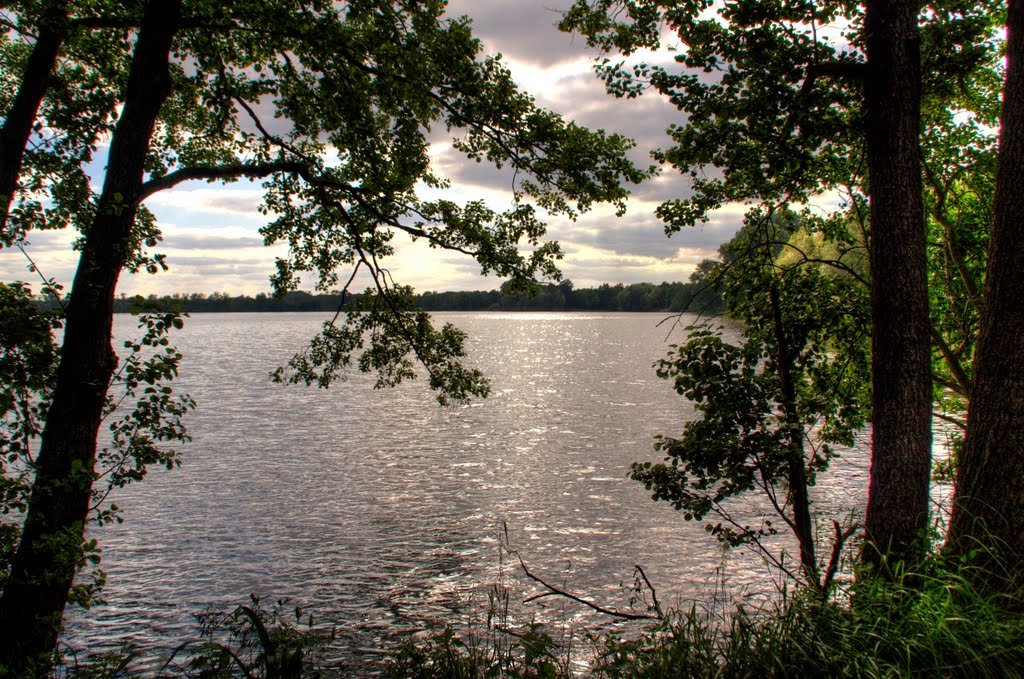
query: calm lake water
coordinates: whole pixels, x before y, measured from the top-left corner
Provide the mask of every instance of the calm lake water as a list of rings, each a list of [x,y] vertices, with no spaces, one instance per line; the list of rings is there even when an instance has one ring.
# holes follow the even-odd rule
[[[730,553],[727,560],[700,524],[687,523],[668,505],[652,502],[643,487],[627,478],[631,461],[656,459],[651,440],[656,433],[676,435],[693,411],[651,367],[683,333],[658,314],[437,314],[470,333],[470,360],[492,379],[492,396],[466,406],[439,408],[421,381],[382,391],[372,390],[372,378],[356,373],[328,390],[271,384],[267,374],[299,349],[325,319],[318,314],[200,314],[188,319],[176,342],[186,358],[175,389],[191,393],[199,407],[187,420],[194,441],[185,447],[181,469],[152,471],[145,481],[122,490],[115,501],[124,508],[125,524],[98,529],[108,576],[104,607],[70,613],[66,640],[72,647],[98,648],[126,638],[146,646],[169,648],[196,635],[194,615],[210,604],[228,609],[255,594],[272,599],[287,597],[338,630],[337,659],[371,658],[393,632],[423,627],[442,618],[457,622],[476,616],[495,582],[513,587],[516,602],[539,590],[514,569],[499,547],[503,534],[536,574],[610,607],[627,608],[634,564],[642,565],[664,603],[703,598],[722,583],[733,596],[770,589],[771,575],[756,556]],[[816,507],[828,517],[862,507],[868,470],[863,452],[851,450],[815,490]],[[520,606],[523,615],[566,620],[587,614],[551,598]],[[117,317],[118,337],[132,335],[132,318]],[[760,511],[754,502],[739,514]]]

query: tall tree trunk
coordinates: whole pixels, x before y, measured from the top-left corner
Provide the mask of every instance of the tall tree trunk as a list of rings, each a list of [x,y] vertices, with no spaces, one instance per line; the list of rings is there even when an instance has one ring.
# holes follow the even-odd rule
[[[47,90],[63,39],[66,16],[66,1],[54,1],[47,6],[40,21],[39,34],[28,59],[19,89],[5,116],[0,132],[0,246],[5,239],[7,219],[16,191],[25,151],[39,107]]]
[[[961,457],[947,544],[956,552],[963,553],[979,545],[992,550],[982,554],[982,563],[1009,569],[1010,584],[1024,585],[1024,450],[1024,294],[1024,167],[1024,1],[1010,0],[1007,29],[1007,66],[1000,131],[994,212],[988,252],[988,263],[979,333],[976,348],[967,435]]]
[[[868,161],[871,230],[870,263],[872,281],[873,439],[864,559],[884,572],[886,561],[915,560],[923,555],[922,535],[927,523],[930,467],[932,392],[931,388],[930,333],[926,270],[926,243],[922,187],[920,136],[920,98],[921,84],[918,27],[919,3],[906,0],[867,0],[865,30],[868,75],[865,83],[865,135]]]
[[[90,502],[98,431],[107,390],[117,360],[111,345],[112,312],[117,280],[126,260],[144,175],[144,163],[159,110],[170,92],[169,54],[180,12],[181,0],[152,0],[147,6],[136,43],[123,108],[111,141],[107,171],[95,218],[85,240],[67,310],[64,338],[56,386],[36,462],[36,476],[19,546],[12,562],[11,573],[0,600],[0,664],[15,676],[43,675],[55,644],[65,604],[82,554],[82,543]]]

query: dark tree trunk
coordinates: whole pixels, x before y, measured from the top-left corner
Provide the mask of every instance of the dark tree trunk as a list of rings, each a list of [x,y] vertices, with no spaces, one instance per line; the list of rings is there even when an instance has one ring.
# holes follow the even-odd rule
[[[17,95],[5,115],[3,125],[0,129],[0,246],[6,237],[6,226],[9,209],[16,192],[26,146],[31,134],[37,113],[46,91],[63,41],[63,24],[66,18],[66,2],[53,2],[47,8],[40,22],[39,34],[28,59]]]
[[[777,350],[777,372],[781,383],[783,399],[783,409],[789,434],[789,455],[787,480],[789,487],[789,503],[792,513],[793,528],[798,540],[802,570],[809,584],[814,587],[821,587],[815,552],[813,525],[811,516],[806,464],[803,441],[803,432],[796,402],[796,388],[792,375],[792,366],[794,361],[785,332],[778,289],[773,283],[769,292]]]
[[[917,559],[923,555],[922,535],[927,523],[930,464],[932,392],[931,388],[930,333],[926,270],[926,244],[922,188],[920,138],[920,97],[921,83],[918,29],[918,2],[903,0],[870,0],[866,1],[865,32],[868,68],[865,84],[865,136],[868,162],[871,231],[870,262],[872,283],[873,357],[873,439],[864,559],[885,574],[884,563]]]
[[[1009,569],[1010,584],[1024,584],[1024,443],[1024,250],[1024,3],[1018,0],[1009,1],[1007,36],[1008,59],[1000,130],[994,213],[989,245],[987,273],[979,334],[976,347],[966,442],[961,457],[948,540],[954,552],[964,553],[977,546],[986,546],[992,551],[982,554],[983,563]]]
[[[125,103],[112,138],[106,174],[96,216],[87,235],[68,304],[64,338],[56,386],[36,462],[36,477],[19,546],[13,559],[10,578],[0,598],[0,666],[4,665],[17,676],[44,674],[48,655],[52,653],[67,597],[82,553],[82,538],[90,504],[97,435],[108,384],[117,360],[111,346],[112,310],[117,280],[126,258],[144,175],[144,163],[158,113],[170,90],[168,59],[182,0],[154,0],[148,3],[138,36],[125,95]]]

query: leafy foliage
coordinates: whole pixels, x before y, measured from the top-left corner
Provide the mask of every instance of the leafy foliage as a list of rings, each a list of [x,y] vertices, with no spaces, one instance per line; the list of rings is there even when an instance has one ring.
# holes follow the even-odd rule
[[[830,190],[861,186],[865,178],[861,124],[864,53],[862,3],[849,0],[805,2],[734,0],[727,2],[704,0],[681,2],[602,0],[577,0],[560,25],[563,30],[581,33],[592,47],[627,58],[605,57],[596,67],[612,95],[633,97],[650,88],[666,97],[686,116],[686,124],[672,125],[667,132],[674,145],[657,153],[657,159],[691,178],[694,196],[665,202],[658,210],[668,232],[707,220],[708,212],[733,201],[806,203],[809,197]],[[941,0],[925,4],[921,16],[926,101],[934,113],[985,109],[980,119],[994,123],[992,92],[999,89],[999,77],[991,77],[1001,3],[969,3]],[[656,57],[640,63],[631,58],[644,49],[668,48],[675,52],[673,66]],[[980,72],[985,87],[978,88]]]
[[[840,78],[824,76],[852,73],[862,61],[857,25],[861,10],[856,2],[803,3],[781,2],[621,2],[617,0],[576,1],[560,28],[583,33],[590,45],[628,57],[642,49],[669,46],[676,51],[674,66],[604,58],[596,69],[614,96],[637,96],[650,87],[667,98],[686,116],[686,124],[671,125],[667,132],[674,145],[657,153],[657,161],[672,166],[690,178],[694,196],[665,202],[657,210],[669,233],[706,220],[709,212],[731,201],[804,202],[811,195],[847,184],[851,176],[860,176],[857,122],[861,110],[857,88]]]
[[[57,349],[52,333],[60,324],[59,314],[39,311],[32,301],[30,290],[21,283],[8,284],[0,283],[0,397],[0,450],[2,454],[2,493],[0,497],[4,514],[25,509],[25,493],[31,482],[29,469],[33,454],[35,439],[41,433],[57,363]]]
[[[230,613],[211,610],[199,616],[201,643],[187,644],[178,651],[187,649],[188,655],[183,664],[175,663],[173,657],[165,664],[165,668],[174,665],[175,672],[187,677],[226,677],[241,676],[265,679],[278,679],[325,676],[322,666],[324,650],[334,637],[333,630],[328,632],[314,627],[312,615],[303,616],[302,608],[296,607],[290,612],[286,611],[286,601],[279,601],[267,609],[258,597],[252,596],[251,604],[238,606]]]
[[[563,651],[541,623],[532,622],[521,632],[505,629],[504,635],[514,637],[511,643],[490,647],[480,644],[480,639],[463,640],[451,627],[446,627],[421,643],[409,642],[391,658],[386,675],[395,679],[483,679],[493,677],[504,677],[522,679],[552,679],[575,676],[566,667],[561,655]]]
[[[284,599],[267,606],[260,597],[252,596],[250,602],[227,612],[210,608],[197,616],[199,639],[182,643],[167,657],[159,660],[128,641],[124,641],[116,649],[81,657],[76,653],[65,653],[60,659],[61,675],[81,679],[111,679],[115,677],[188,677],[198,679],[241,677],[256,679],[295,679],[330,676],[325,669],[324,652],[334,638],[334,631],[315,626],[313,617]]]
[[[125,341],[126,353],[109,389],[104,417],[109,442],[98,451],[96,469],[78,472],[95,477],[90,518],[99,525],[121,520],[117,505],[106,501],[112,490],[143,479],[150,465],[157,464],[170,468],[180,463],[172,443],[189,441],[182,418],[196,405],[188,395],[174,395],[169,384],[177,374],[181,356],[169,343],[168,332],[183,327],[182,317],[173,311],[138,315],[141,339]],[[37,449],[52,397],[59,353],[53,331],[62,328],[61,310],[43,311],[24,284],[0,284],[0,371],[3,390],[0,394],[0,414],[3,426],[0,436],[0,490],[0,510],[5,518],[0,523],[0,571],[5,577],[21,532],[22,517],[27,510],[34,477]],[[100,550],[96,538],[82,543],[82,554],[74,558],[81,567],[94,566],[91,576],[73,587],[70,599],[85,608],[97,602],[106,575],[96,567],[100,562]],[[67,548],[72,554],[79,549],[80,539],[66,536],[56,538],[58,542],[69,542]]]
[[[804,577],[821,587],[809,517],[810,502],[805,489],[814,485],[818,473],[828,468],[836,444],[851,445],[869,410],[869,322],[856,311],[864,308],[866,291],[853,268],[838,258],[833,265],[808,260],[805,248],[793,262],[787,244],[823,224],[787,213],[752,219],[722,251],[723,260],[711,274],[722,285],[729,312],[743,324],[739,345],[724,340],[721,328],[707,323],[689,328],[688,340],[655,365],[659,376],[672,382],[677,393],[692,402],[699,417],[685,424],[680,438],[659,436],[655,448],[665,456],[662,463],[634,463],[631,476],[652,491],[654,499],[668,502],[688,520],[702,520],[712,513],[720,520],[705,527],[727,546],[748,544],[763,548],[761,539],[778,531],[776,522],[768,517],[753,525],[741,522],[728,510],[728,499],[756,490],[765,496],[775,516],[791,529],[801,543]]]
[[[442,403],[487,393],[481,374],[461,366],[463,336],[451,327],[435,329],[385,267],[398,235],[474,257],[483,271],[509,278],[513,289],[524,290],[538,277],[557,279],[558,246],[544,241],[543,213],[572,219],[601,201],[623,208],[628,186],[649,175],[626,159],[633,143],[619,135],[593,132],[542,109],[516,86],[500,58],[484,56],[466,17],[446,18],[444,1],[269,0],[235,3],[188,0],[129,2],[54,0],[8,3],[0,19],[0,247],[23,246],[34,231],[75,227],[80,260],[69,299],[58,377],[42,440],[25,528],[0,600],[0,628],[12,641],[0,650],[0,664],[49,656],[75,569],[86,557],[82,540],[89,498],[101,522],[116,520],[116,507],[100,507],[108,489],[141,478],[149,465],[175,466],[172,443],[187,438],[180,420],[193,404],[167,390],[181,357],[166,344],[165,331],[179,323],[173,316],[154,316],[118,373],[111,345],[111,312],[121,271],[157,273],[167,267],[158,223],[143,204],[150,196],[189,181],[263,181],[264,240],[288,246],[271,281],[278,295],[294,290],[308,274],[319,291],[369,282],[371,291],[346,311],[342,325],[330,325],[293,364],[296,379],[326,385],[344,364],[377,374],[380,387],[412,377],[415,358],[423,362]],[[464,157],[508,169],[513,197],[505,208],[452,201],[449,182],[432,168],[431,145],[442,133]],[[110,445],[95,451],[100,416],[114,418]],[[90,174],[104,154],[106,171],[97,192]]]
[[[844,201],[811,240],[792,237],[782,259],[833,262],[829,265],[867,281],[866,268],[844,260],[851,249],[866,252],[873,226],[867,216],[866,83],[873,82],[867,68],[863,2],[754,2],[577,0],[560,25],[563,30],[578,32],[606,54],[595,66],[612,96],[637,97],[650,89],[671,100],[686,120],[666,130],[672,145],[656,153],[656,159],[689,177],[693,194],[663,203],[658,211],[668,233],[706,221],[712,211],[727,203],[755,203],[751,216],[810,205],[813,197],[840,194]],[[936,414],[963,427],[968,403],[992,197],[1002,66],[1001,27],[1005,25],[1005,2],[969,3],[941,0],[920,5],[919,21],[923,80],[921,145],[924,157],[934,399]],[[859,350],[842,360],[852,335],[843,329],[827,350],[837,352],[836,366],[860,364]],[[786,320],[794,329],[793,346],[825,346],[819,337],[800,337],[804,325],[797,315]],[[884,363],[875,373],[890,386],[875,393],[886,399],[911,380],[891,378]],[[862,290],[849,297],[850,322],[857,325],[869,298]],[[937,472],[948,480],[954,474],[959,436],[953,437],[953,454]],[[903,436],[898,422],[883,419],[884,441]],[[894,315],[875,313],[876,338],[898,337],[879,331]],[[925,482],[917,482],[913,502],[918,509],[926,504]],[[922,305],[915,305],[915,337],[924,337]],[[913,429],[923,438],[927,418],[922,415]],[[834,251],[826,256],[809,254],[821,244]],[[897,280],[891,268],[879,281]],[[824,311],[838,321],[839,308]],[[887,497],[910,495],[896,490]],[[918,460],[926,447],[917,445]]]
[[[492,272],[521,286],[536,277],[557,277],[558,246],[542,241],[545,230],[536,209],[572,217],[605,200],[624,210],[625,184],[639,182],[648,172],[634,168],[624,156],[633,143],[621,136],[592,132],[536,107],[531,97],[518,89],[498,57],[483,57],[466,18],[443,18],[444,3],[297,3],[287,0],[239,4],[196,2],[187,4],[172,66],[172,92],[160,115],[147,158],[143,198],[187,180],[228,181],[266,178],[262,210],[270,219],[262,232],[267,243],[286,242],[290,255],[280,260],[273,282],[278,295],[296,288],[310,272],[319,291],[336,287],[346,266],[369,273],[376,293],[392,302],[368,305],[362,313],[387,314],[402,306],[403,290],[394,288],[381,260],[393,252],[395,233],[474,256],[485,273]],[[67,88],[44,98],[33,151],[26,153],[23,184],[6,219],[3,243],[21,242],[32,229],[59,228],[73,222],[86,234],[96,209],[84,170],[113,126],[132,48],[122,27],[137,25],[145,3],[69,4],[59,74]],[[503,213],[474,200],[462,205],[446,198],[426,200],[418,196],[424,186],[437,194],[450,185],[431,168],[428,136],[437,128],[449,131],[453,147],[470,158],[515,171],[513,203]],[[381,381],[407,376],[407,357],[447,352],[447,331],[418,332],[411,316],[403,353],[386,352],[387,363],[361,362],[362,369],[382,368]],[[126,267],[154,272],[167,268],[164,255],[153,253],[162,236],[152,214],[142,208],[137,216]],[[5,72],[13,75],[24,69],[26,42],[40,20],[28,6],[11,11],[1,53]],[[466,398],[460,371],[433,371],[432,386],[445,392],[442,401]],[[406,322],[399,315],[373,324],[394,329]],[[323,345],[346,335],[328,331],[317,340]]]
[[[98,525],[121,520],[116,505],[103,506],[111,491],[144,478],[150,465],[159,465],[169,469],[181,465],[178,451],[169,445],[191,441],[184,424],[184,416],[197,405],[189,395],[175,395],[170,384],[177,375],[183,355],[170,345],[168,334],[184,327],[182,315],[176,312],[154,312],[138,315],[138,326],[143,332],[140,339],[124,341],[124,348],[130,352],[121,359],[121,364],[108,389],[104,419],[109,421],[110,442],[97,451],[97,476],[93,486],[93,509]]]
[[[3,516],[0,520],[0,585],[6,576],[20,533],[18,517],[27,510],[27,501],[32,481],[32,463],[35,445],[44,423],[57,362],[57,348],[51,332],[60,325],[59,315],[40,311],[33,303],[28,287],[18,283],[10,284],[0,283],[0,512]]]
[[[321,334],[313,340],[308,351],[291,359],[287,370],[280,368],[272,374],[275,380],[318,385],[326,389],[341,371],[355,362],[361,371],[377,373],[376,388],[389,387],[416,376],[409,355],[415,355],[429,373],[429,386],[435,391],[439,402],[445,406],[450,400],[463,401],[472,396],[486,396],[489,390],[486,380],[479,370],[465,368],[459,361],[465,354],[464,346],[465,334],[449,322],[436,331],[430,322],[428,313],[418,308],[410,287],[395,287],[385,294],[369,289],[346,307],[344,319],[339,326],[337,318],[325,322]]]

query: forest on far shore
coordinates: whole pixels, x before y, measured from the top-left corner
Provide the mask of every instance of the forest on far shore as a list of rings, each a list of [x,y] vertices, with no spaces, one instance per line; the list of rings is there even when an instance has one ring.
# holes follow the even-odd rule
[[[500,290],[427,292],[416,295],[417,304],[425,311],[595,311],[720,313],[724,308],[719,293],[705,281],[683,283],[675,282],[602,285],[595,288],[575,288],[571,281],[564,280],[558,284],[538,285],[533,295],[505,294]],[[208,295],[197,293],[162,296],[150,295],[144,303],[162,308],[177,308],[190,313],[215,312],[262,312],[337,311],[342,305],[341,293],[314,293],[293,290],[280,299],[265,293],[235,296],[217,292]],[[115,300],[115,312],[128,312],[138,305],[140,299],[124,296]],[[350,301],[356,296],[348,295]]]

